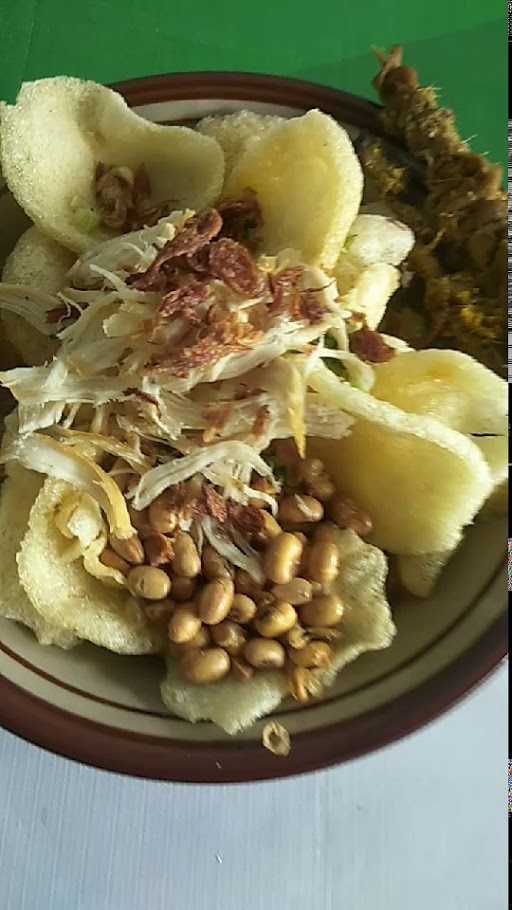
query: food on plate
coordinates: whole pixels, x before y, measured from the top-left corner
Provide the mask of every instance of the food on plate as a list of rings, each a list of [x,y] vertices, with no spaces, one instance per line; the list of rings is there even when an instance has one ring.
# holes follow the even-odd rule
[[[2,165],[11,189],[36,223],[21,238],[6,265],[0,289],[0,306],[8,333],[27,365],[0,372],[0,382],[17,401],[6,425],[0,458],[6,473],[0,500],[0,534],[10,565],[0,597],[0,615],[31,627],[41,643],[70,648],[82,639],[121,654],[158,654],[166,664],[160,694],[169,711],[192,722],[209,720],[234,735],[290,697],[300,705],[320,697],[344,667],[363,653],[389,647],[396,631],[387,595],[388,560],[393,557],[402,586],[418,597],[429,596],[439,573],[482,508],[492,512],[502,500],[506,469],[506,383],[467,354],[449,350],[415,350],[397,334],[380,331],[418,241],[412,226],[363,203],[363,173],[347,131],[319,110],[288,119],[245,112],[205,118],[195,129],[151,125],[131,112],[115,92],[77,80],[57,79],[28,84],[2,116]],[[271,720],[263,730],[264,746],[284,756],[291,746],[285,728]],[[60,159],[42,131],[52,109],[62,136]]]

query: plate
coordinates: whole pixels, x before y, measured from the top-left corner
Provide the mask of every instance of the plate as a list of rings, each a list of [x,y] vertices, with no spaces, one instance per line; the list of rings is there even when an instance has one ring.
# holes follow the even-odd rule
[[[399,633],[390,649],[363,656],[345,670],[323,701],[300,708],[285,702],[274,715],[291,733],[292,749],[288,757],[276,757],[260,745],[264,720],[242,735],[232,739],[210,723],[191,724],[166,714],[159,698],[161,664],[156,658],[119,656],[84,643],[70,652],[38,646],[29,631],[7,620],[0,620],[0,724],[15,733],[54,752],[97,767],[141,777],[175,781],[221,783],[267,779],[311,771],[360,756],[404,736],[441,714],[483,679],[505,656],[507,647],[504,543],[504,520],[475,523],[444,574],[438,593],[428,601],[403,601],[393,609]],[[382,135],[376,104],[334,89],[279,77],[238,73],[188,73],[138,79],[113,85],[139,114],[157,122],[188,123],[206,115],[243,109],[291,116],[316,107],[338,118],[355,138],[360,130]],[[28,223],[6,189],[0,187],[0,263]]]

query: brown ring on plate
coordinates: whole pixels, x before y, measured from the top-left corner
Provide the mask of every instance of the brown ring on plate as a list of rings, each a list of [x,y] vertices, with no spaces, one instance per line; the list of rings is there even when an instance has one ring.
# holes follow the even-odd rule
[[[507,619],[504,611],[477,641],[437,674],[382,706],[317,730],[294,734],[290,755],[277,758],[256,742],[241,740],[193,743],[125,731],[81,717],[45,701],[0,676],[0,721],[5,728],[31,742],[58,754],[98,768],[145,778],[180,782],[213,783],[247,782],[295,775],[331,766],[378,749],[418,729],[454,705],[492,672],[508,653]],[[302,109],[319,108],[334,117],[388,139],[377,117],[380,109],[377,104],[333,88],[278,76],[230,72],[194,72],[145,77],[111,85],[133,106],[173,101],[217,98],[274,104]]]

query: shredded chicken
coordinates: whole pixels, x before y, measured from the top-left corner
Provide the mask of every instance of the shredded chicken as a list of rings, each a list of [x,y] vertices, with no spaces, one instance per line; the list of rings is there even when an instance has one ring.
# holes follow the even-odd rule
[[[68,480],[76,477],[105,511],[109,525],[127,535],[131,529],[129,520],[161,496],[177,516],[177,528],[205,537],[228,560],[257,579],[261,573],[260,557],[250,543],[261,531],[261,512],[253,506],[252,473],[271,480],[270,490],[280,490],[271,466],[262,456],[273,440],[293,437],[304,455],[306,435],[335,438],[348,434],[353,418],[325,404],[308,388],[307,375],[313,364],[324,357],[344,362],[370,386],[372,369],[346,343],[349,314],[340,313],[335,282],[319,269],[300,263],[294,253],[256,259],[245,241],[256,234],[262,214],[252,196],[198,214],[173,212],[148,228],[138,229],[137,215],[148,212],[150,188],[142,171],[100,166],[96,174],[96,192],[106,225],[131,227],[132,231],[85,254],[69,273],[70,285],[57,295],[29,295],[26,289],[0,286],[0,299],[39,330],[57,335],[60,345],[53,361],[42,367],[14,369],[0,374],[0,380],[18,400],[18,425],[22,440],[9,455],[35,468],[44,461],[45,471]],[[159,531],[143,532],[150,565],[156,568],[172,559],[172,548]],[[256,498],[265,499],[274,514],[278,509],[275,494],[259,491]],[[329,332],[342,346],[334,352],[324,343]],[[94,560],[94,571],[107,572]]]

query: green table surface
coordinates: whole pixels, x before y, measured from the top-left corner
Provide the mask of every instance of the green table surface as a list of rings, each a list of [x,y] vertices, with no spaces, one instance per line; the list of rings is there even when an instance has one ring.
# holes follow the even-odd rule
[[[463,138],[470,138],[475,149],[504,164],[506,157],[506,43],[505,10],[501,0],[319,0],[260,0],[256,3],[236,0],[139,0],[84,0],[0,0],[0,98],[12,102],[22,81],[61,73],[107,82],[165,72],[201,70],[238,70],[273,73],[307,79],[373,98],[370,81],[377,67],[369,46],[404,45],[407,60],[419,70],[422,80],[439,86],[443,103],[456,111]]]

